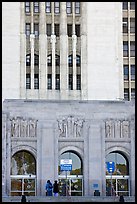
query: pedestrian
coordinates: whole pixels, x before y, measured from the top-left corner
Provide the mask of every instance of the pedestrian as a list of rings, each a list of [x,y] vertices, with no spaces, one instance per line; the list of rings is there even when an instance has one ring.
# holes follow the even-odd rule
[[[26,196],[24,195],[22,195],[21,200],[21,202],[26,202]]]
[[[46,194],[48,196],[52,196],[52,192],[53,186],[50,180],[47,180],[47,182],[45,186]]]
[[[119,202],[126,202],[124,200],[124,196],[122,195],[120,195]]]
[[[53,188],[54,196],[57,197],[59,192],[59,186],[57,182],[57,180],[55,180],[53,186]]]

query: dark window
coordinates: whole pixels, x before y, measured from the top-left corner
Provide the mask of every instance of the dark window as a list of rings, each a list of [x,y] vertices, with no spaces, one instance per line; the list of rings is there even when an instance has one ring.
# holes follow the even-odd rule
[[[77,75],[77,85],[76,89],[79,90],[81,90],[81,75]]]
[[[131,57],[135,57],[135,41],[130,41],[130,55]]]
[[[34,74],[34,89],[39,89],[39,75],[38,74]]]
[[[72,37],[72,24],[68,24],[67,27],[67,33],[68,37]]]
[[[51,36],[51,24],[47,24],[47,28],[46,26],[47,30],[46,28],[47,32],[47,36]]]
[[[128,2],[123,2],[123,10],[127,10],[128,8]]]
[[[49,74],[48,75],[47,81],[48,79],[47,83],[48,81],[48,87],[47,88],[51,90],[52,88],[52,76],[53,75]]]
[[[69,90],[73,90],[73,75],[71,74],[69,74]]]
[[[128,18],[123,18],[123,33],[128,33]]]
[[[30,13],[30,2],[25,2],[25,13]]]
[[[75,2],[75,12],[76,14],[80,14],[80,2]]]
[[[38,23],[34,23],[34,33],[37,38],[39,35],[39,24]]]
[[[56,64],[55,62],[56,66],[60,66],[60,56],[59,55],[55,55]]]
[[[30,74],[26,74],[26,89],[31,89],[31,79]]]
[[[60,90],[60,75],[58,74],[56,74],[56,85],[55,89],[58,90]]]
[[[133,88],[131,88],[131,99],[135,99],[135,89]]]
[[[60,2],[54,2],[54,12],[57,13],[55,14],[60,13]]]
[[[55,25],[54,29],[55,27],[55,34],[58,38],[59,36],[59,24],[55,24],[54,27]]]
[[[34,54],[34,64],[35,66],[39,66],[39,55]]]
[[[76,55],[76,66],[81,66],[81,62],[80,57],[79,55]]]
[[[134,82],[135,78],[135,65],[131,65],[131,80],[133,80]]]
[[[130,33],[135,33],[135,18],[130,18]]]
[[[51,2],[45,2],[45,7],[46,13],[51,13]]]
[[[123,41],[123,55],[124,57],[128,57],[128,41]]]
[[[68,66],[71,67],[73,66],[73,57],[74,56],[70,55],[68,57]]]
[[[27,55],[26,56],[26,66],[31,66],[31,55],[29,54]]]
[[[67,14],[71,14],[72,12],[72,2],[66,2],[66,10]]]
[[[128,80],[129,78],[129,66],[128,65],[124,65],[124,80]]]
[[[34,2],[34,13],[38,13],[39,11],[39,2]]]
[[[52,66],[52,55],[51,54],[47,56],[47,64],[48,66]]]
[[[30,23],[26,23],[25,31],[26,35],[26,36],[30,36],[31,28],[31,24]]]
[[[124,98],[125,100],[129,100],[129,90],[130,89],[126,88],[124,90]]]
[[[135,10],[135,2],[130,2],[130,8],[131,10]]]
[[[80,25],[76,24],[78,25],[75,25],[76,36],[79,37],[80,37]]]

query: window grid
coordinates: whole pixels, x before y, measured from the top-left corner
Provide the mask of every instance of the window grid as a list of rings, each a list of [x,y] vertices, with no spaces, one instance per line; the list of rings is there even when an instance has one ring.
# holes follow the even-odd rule
[[[75,2],[75,14],[80,14],[80,2]]]
[[[60,12],[60,2],[54,2],[54,10],[55,14],[61,13]]]
[[[31,89],[31,79],[30,74],[26,74],[26,89]]]
[[[48,79],[47,80],[48,84],[47,89],[51,90],[52,88],[52,75],[50,74],[48,74]]]
[[[46,13],[51,13],[51,2],[45,2],[45,9]]]
[[[38,74],[34,74],[34,89],[39,89],[39,75]]]
[[[30,2],[25,2],[25,13],[30,13]]]
[[[31,28],[31,24],[30,23],[26,23],[25,29],[26,37],[30,36]]]
[[[71,14],[72,12],[72,2],[66,2],[66,12],[67,14]]]
[[[34,13],[39,13],[39,2],[34,2]]]

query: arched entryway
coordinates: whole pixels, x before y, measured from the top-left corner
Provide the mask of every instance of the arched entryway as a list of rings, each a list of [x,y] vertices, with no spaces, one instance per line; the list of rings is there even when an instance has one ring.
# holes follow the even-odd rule
[[[60,188],[60,192],[59,192],[61,196],[65,195],[78,196],[82,196],[83,194],[83,169],[82,160],[80,156],[74,151],[67,151],[63,153],[62,153],[59,158],[58,173],[59,184]],[[62,171],[60,167],[60,161],[63,159],[68,159],[72,160],[72,170],[70,171]],[[67,185],[67,189],[66,187]]]
[[[109,173],[106,167],[106,195],[109,196],[113,196],[118,195],[118,196],[122,195],[126,196],[130,196],[130,188],[129,171],[129,163],[127,158],[122,152],[118,151],[112,151],[114,152],[110,152],[106,157],[106,162],[110,162],[110,161],[114,162],[115,166],[115,171],[113,173]]]
[[[22,196],[20,195],[32,196],[36,195],[36,161],[34,157],[29,151],[23,150],[24,151],[19,151],[14,154],[11,159],[11,173],[10,177],[11,181],[11,190],[10,195],[13,196]]]

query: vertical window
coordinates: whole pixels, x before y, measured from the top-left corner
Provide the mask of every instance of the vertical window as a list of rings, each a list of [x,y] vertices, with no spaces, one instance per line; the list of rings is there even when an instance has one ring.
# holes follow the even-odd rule
[[[67,27],[67,33],[68,37],[72,37],[72,24],[68,24]]]
[[[60,13],[60,2],[54,2],[54,12],[57,13],[55,14]]]
[[[128,41],[123,41],[123,55],[124,57],[128,57]]]
[[[55,24],[54,26],[55,34],[58,38],[59,36],[59,24]]]
[[[124,98],[125,100],[129,100],[129,90],[130,89],[126,88],[124,90]]]
[[[131,10],[135,10],[135,2],[130,2],[130,8]]]
[[[71,67],[73,66],[73,57],[74,56],[70,55],[68,57],[68,66]]]
[[[131,80],[133,80],[134,82],[135,78],[135,65],[131,65]]]
[[[48,66],[52,66],[52,55],[51,54],[47,56],[47,64]]]
[[[58,74],[56,74],[56,85],[55,89],[58,90],[60,90],[60,75]]]
[[[47,80],[48,84],[47,88],[51,90],[52,88],[52,75],[50,74],[48,74],[48,79]]]
[[[129,66],[128,65],[124,65],[124,80],[128,80],[129,78]]]
[[[30,23],[26,23],[25,31],[26,35],[26,36],[30,36],[31,28],[31,24]]]
[[[69,74],[69,90],[73,90],[73,75],[71,74]]]
[[[34,33],[37,38],[39,35],[39,24],[38,23],[34,23]]]
[[[31,55],[29,54],[27,55],[26,56],[26,66],[31,66]]]
[[[34,74],[34,89],[39,89],[39,75],[38,74]]]
[[[81,64],[80,56],[78,55],[76,55],[76,66],[80,66]]]
[[[131,57],[135,57],[135,41],[130,41],[130,55]]]
[[[75,2],[75,12],[76,14],[80,14],[80,2]]]
[[[34,2],[34,13],[38,13],[39,11],[39,2]]]
[[[30,13],[30,2],[25,2],[25,13]]]
[[[66,12],[67,14],[71,14],[72,12],[72,2],[66,2]]]
[[[128,18],[123,18],[123,33],[128,33]]]
[[[56,64],[55,62],[56,66],[60,66],[60,56],[59,55],[55,55]]]
[[[133,88],[131,88],[131,99],[135,99],[135,89]]]
[[[128,2],[123,2],[123,10],[128,10]]]
[[[31,79],[30,74],[26,74],[26,89],[31,89]]]
[[[130,33],[135,33],[135,18],[130,18]]]
[[[79,37],[80,37],[80,25],[76,24],[75,26],[76,36]]]
[[[46,13],[51,13],[51,2],[45,2],[45,7]]]
[[[81,90],[81,75],[77,75],[77,85],[76,89],[79,90]]]
[[[47,34],[47,36],[51,36],[51,24],[47,24],[46,28]]]
[[[35,66],[39,66],[39,55],[34,54],[34,64]]]

